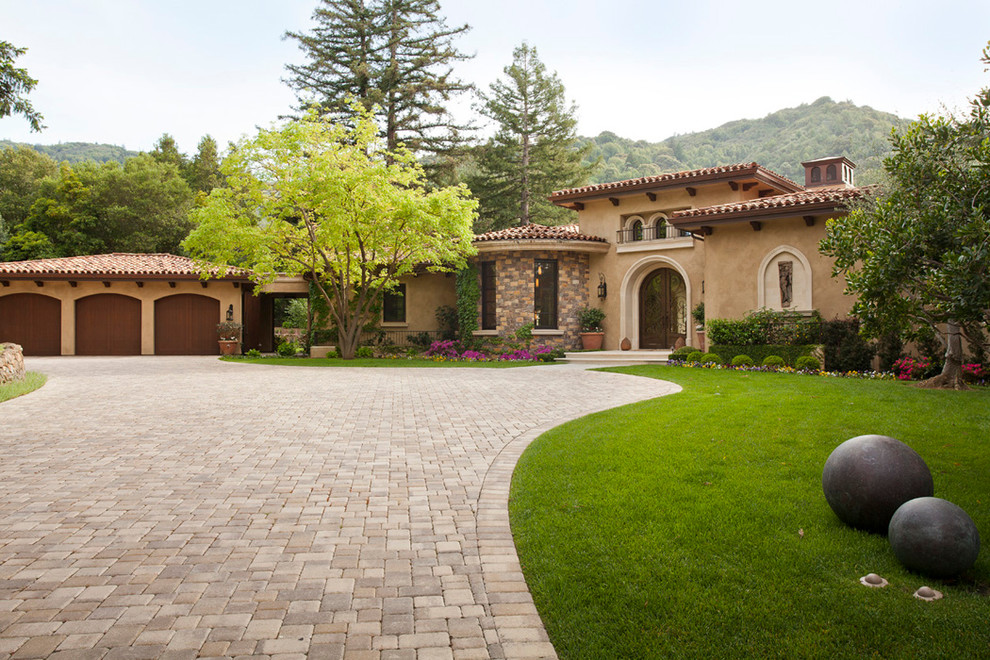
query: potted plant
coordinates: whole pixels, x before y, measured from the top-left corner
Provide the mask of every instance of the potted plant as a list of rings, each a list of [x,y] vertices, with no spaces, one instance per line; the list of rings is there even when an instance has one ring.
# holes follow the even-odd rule
[[[705,347],[705,311],[704,302],[700,302],[692,309],[692,316],[696,324],[695,328],[699,349],[703,351]]]
[[[221,355],[234,355],[240,353],[240,346],[243,324],[232,321],[225,321],[217,324],[218,339]]]
[[[604,338],[602,323],[606,315],[604,311],[598,308],[590,307],[586,307],[579,311],[578,319],[581,329],[580,335],[583,349],[588,350],[600,350],[603,344]]]

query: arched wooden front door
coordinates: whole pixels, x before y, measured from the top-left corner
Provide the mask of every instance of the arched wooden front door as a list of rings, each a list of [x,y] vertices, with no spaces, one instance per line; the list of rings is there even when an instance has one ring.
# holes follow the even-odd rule
[[[639,292],[640,314],[639,332],[641,348],[658,349],[671,349],[678,340],[686,338],[686,287],[683,279],[677,271],[667,268],[661,268],[650,273],[643,282]]]

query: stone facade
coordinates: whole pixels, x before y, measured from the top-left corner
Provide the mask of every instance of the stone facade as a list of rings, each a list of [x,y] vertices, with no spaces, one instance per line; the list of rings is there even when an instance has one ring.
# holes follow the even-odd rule
[[[533,346],[547,345],[567,350],[580,348],[578,312],[588,304],[589,258],[587,254],[567,251],[507,250],[483,252],[476,257],[479,266],[483,261],[494,261],[496,274],[496,332],[499,336],[510,337],[523,325],[534,322],[534,260],[539,259],[556,259],[558,266],[558,322],[556,330],[534,330]],[[478,314],[481,319],[481,303],[479,299]]]
[[[4,343],[0,345],[0,384],[4,384],[23,380],[25,376],[25,368],[22,349],[20,345],[12,343]]]

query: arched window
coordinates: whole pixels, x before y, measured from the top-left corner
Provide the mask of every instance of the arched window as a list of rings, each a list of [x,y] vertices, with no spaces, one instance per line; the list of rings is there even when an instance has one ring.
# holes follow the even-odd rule
[[[638,219],[633,222],[631,226],[632,234],[632,241],[642,241],[644,237],[643,226],[643,222]]]
[[[810,179],[812,183],[817,183],[821,182],[821,172],[820,167],[816,166],[811,169],[811,177]]]
[[[831,164],[827,166],[826,173],[826,181],[835,181],[837,178],[837,172],[835,164]]]

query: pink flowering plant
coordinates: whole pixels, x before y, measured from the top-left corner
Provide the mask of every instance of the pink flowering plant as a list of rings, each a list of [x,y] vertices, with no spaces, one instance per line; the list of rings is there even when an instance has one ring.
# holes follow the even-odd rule
[[[931,367],[931,362],[924,358],[919,358],[905,357],[896,361],[893,365],[893,369],[899,380],[919,380]]]
[[[423,355],[438,361],[451,360],[474,361],[536,361],[551,362],[558,358],[563,357],[563,352],[550,346],[542,346],[535,349],[519,347],[514,347],[510,350],[496,350],[487,353],[473,348],[465,348],[458,340],[442,340],[433,342]]]

